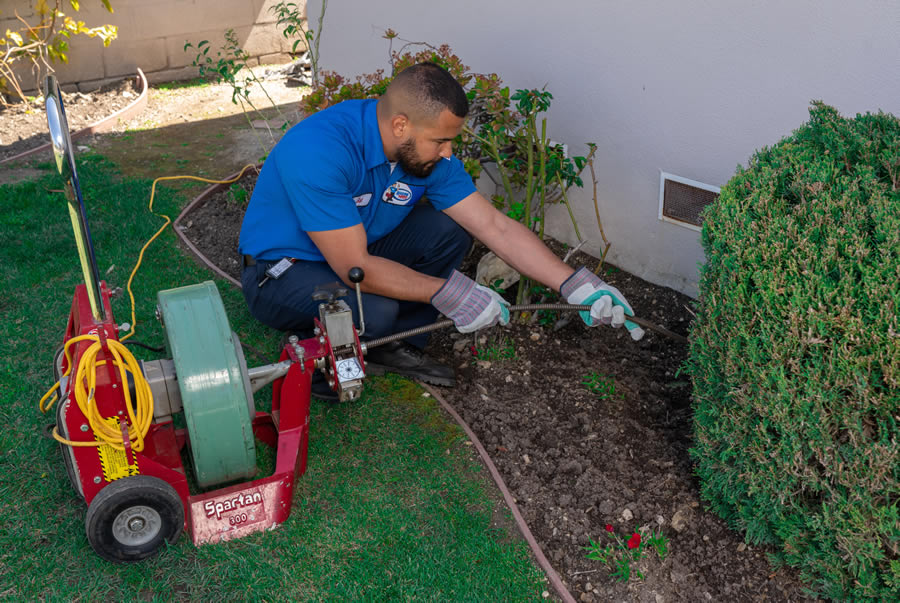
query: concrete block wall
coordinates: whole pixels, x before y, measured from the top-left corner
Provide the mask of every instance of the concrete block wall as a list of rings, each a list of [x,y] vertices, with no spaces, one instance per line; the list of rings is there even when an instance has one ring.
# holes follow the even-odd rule
[[[98,38],[91,39],[81,34],[70,38],[69,64],[53,63],[56,74],[64,89],[86,92],[136,73],[137,68],[142,69],[150,82],[190,79],[199,73],[191,64],[197,54],[193,49],[183,50],[188,41],[195,46],[202,40],[209,40],[211,48],[209,55],[215,62],[217,53],[224,43],[224,31],[234,29],[242,48],[253,57],[250,65],[289,62],[293,39],[285,39],[276,25],[276,18],[270,10],[279,0],[110,0],[114,13],[107,12],[99,0],[81,0],[81,11],[75,12],[67,2],[63,2],[60,9],[63,13],[92,27],[108,24],[118,26],[118,38],[105,48]],[[32,0],[0,0],[0,34],[21,29],[22,23],[15,18],[17,14],[31,24],[37,23]],[[19,74],[24,90],[34,89],[34,79],[26,69]],[[303,10],[305,17],[305,0],[296,0]]]

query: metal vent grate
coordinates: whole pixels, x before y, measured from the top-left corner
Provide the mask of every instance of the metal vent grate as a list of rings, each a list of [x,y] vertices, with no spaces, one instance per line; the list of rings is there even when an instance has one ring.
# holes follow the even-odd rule
[[[683,225],[699,229],[702,223],[701,213],[705,207],[716,200],[719,194],[719,188],[668,174],[663,173],[661,180],[660,203],[660,219],[677,222]]]

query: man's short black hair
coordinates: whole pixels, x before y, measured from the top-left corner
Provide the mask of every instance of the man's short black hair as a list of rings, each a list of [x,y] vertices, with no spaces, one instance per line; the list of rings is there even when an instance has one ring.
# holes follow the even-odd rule
[[[444,109],[461,118],[467,115],[469,107],[465,92],[460,84],[447,70],[432,62],[422,62],[405,69],[395,76],[388,89],[397,87],[402,89],[410,98],[414,99],[418,109],[425,115],[435,118]]]

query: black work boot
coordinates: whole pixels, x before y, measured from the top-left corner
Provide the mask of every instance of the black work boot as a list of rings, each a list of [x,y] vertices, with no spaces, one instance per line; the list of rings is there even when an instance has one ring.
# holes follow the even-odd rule
[[[339,400],[338,394],[330,387],[328,385],[324,377],[320,371],[316,370],[313,375],[311,383],[311,393],[312,397],[325,401],[334,402]]]
[[[445,365],[439,364],[414,346],[402,341],[396,341],[376,347],[366,354],[366,372],[375,375],[389,372],[421,380],[430,384],[451,387],[455,385],[455,375],[453,369]]]

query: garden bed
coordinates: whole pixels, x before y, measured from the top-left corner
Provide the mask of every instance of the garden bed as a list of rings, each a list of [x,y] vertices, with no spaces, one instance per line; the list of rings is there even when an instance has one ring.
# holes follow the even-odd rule
[[[89,93],[74,92],[62,94],[66,117],[71,132],[76,133],[126,108],[138,99],[146,82],[140,78],[128,78],[109,84]],[[20,156],[49,142],[47,119],[42,101],[36,101],[30,104],[14,103],[5,108],[0,106],[0,162]]]
[[[808,600],[792,571],[771,569],[764,549],[746,545],[739,534],[728,529],[721,520],[703,510],[688,451],[691,444],[691,387],[688,377],[679,372],[687,354],[687,346],[649,331],[642,341],[633,343],[624,330],[587,329],[575,315],[569,315],[567,324],[560,325],[556,316],[464,336],[449,328],[433,334],[427,352],[457,369],[458,386],[438,391],[462,415],[491,454],[529,526],[575,598],[582,601],[633,600],[639,601]],[[184,234],[216,267],[239,280],[240,264],[236,246],[242,215],[256,176],[249,176],[194,208],[178,225]],[[608,265],[603,277],[623,291],[638,315],[685,336],[689,330],[692,300],[668,288],[657,286]],[[604,527],[608,524],[624,539],[635,529],[662,533],[668,538],[668,553],[663,561],[652,554],[633,566],[646,577],[618,583],[603,566],[585,556],[589,541],[612,542]],[[483,248],[476,246],[461,269],[471,275]],[[579,251],[569,263],[596,266],[597,260]],[[562,258],[564,246],[552,240],[547,242]]]

